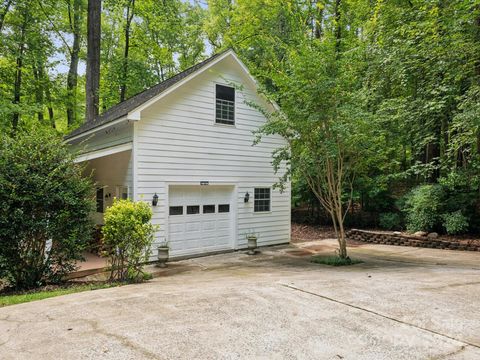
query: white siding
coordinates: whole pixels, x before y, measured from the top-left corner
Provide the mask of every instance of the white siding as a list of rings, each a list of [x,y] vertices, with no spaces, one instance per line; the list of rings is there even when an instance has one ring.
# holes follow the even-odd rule
[[[202,181],[208,181],[212,184],[230,184],[236,186],[237,207],[236,234],[236,248],[246,247],[245,233],[253,231],[259,234],[259,244],[264,245],[290,242],[290,185],[282,195],[278,190],[272,190],[271,211],[267,213],[253,213],[254,187],[271,187],[278,179],[279,175],[274,174],[271,163],[272,151],[284,145],[284,140],[277,136],[268,136],[258,145],[252,146],[254,138],[253,132],[265,122],[264,115],[244,103],[245,98],[261,101],[238,64],[232,58],[228,57],[207,71],[199,75],[142,112],[140,121],[135,124],[134,149],[135,158],[134,165],[136,188],[136,199],[150,201],[155,191],[159,197],[159,205],[154,210],[154,218],[153,222],[161,226],[156,238],[167,237],[167,224],[168,186],[175,184],[198,184]],[[214,124],[215,100],[215,83],[227,84],[233,82],[244,86],[243,90],[236,90],[235,126]],[[248,191],[250,195],[250,203],[244,204],[244,195]]]
[[[124,123],[119,124],[83,137],[69,142],[72,146],[73,152],[85,153],[118,145],[132,142],[133,136],[133,123],[124,122]]]

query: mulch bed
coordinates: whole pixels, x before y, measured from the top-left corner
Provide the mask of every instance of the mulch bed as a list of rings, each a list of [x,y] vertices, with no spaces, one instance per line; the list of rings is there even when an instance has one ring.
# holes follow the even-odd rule
[[[334,230],[332,227],[325,226],[311,225],[292,223],[291,226],[291,242],[294,243],[305,242],[324,239],[332,239],[336,238]]]
[[[45,285],[37,288],[24,290],[18,290],[6,287],[0,288],[0,296],[17,295],[25,295],[34,293],[38,292],[49,291],[64,289],[68,288],[75,284],[71,283],[67,283],[65,284]]]
[[[86,285],[91,285],[108,284],[108,281],[101,282],[95,281],[69,281],[56,284],[50,284],[31,289],[20,290],[8,287],[0,288],[0,296],[19,295],[26,295],[41,292],[68,289],[72,287],[76,287]]]
[[[303,224],[296,223],[292,223],[291,228],[291,239],[292,243],[297,243],[304,242],[327,239],[335,239],[336,237],[333,228],[334,227]],[[480,236],[470,235],[458,235],[454,236],[450,235],[441,235],[434,240],[451,243],[457,243],[458,245],[463,247],[480,246]],[[393,232],[376,229],[365,229],[363,230],[386,234],[390,234]],[[359,241],[348,239],[349,246],[361,244]],[[412,234],[402,233],[402,236],[410,236]]]

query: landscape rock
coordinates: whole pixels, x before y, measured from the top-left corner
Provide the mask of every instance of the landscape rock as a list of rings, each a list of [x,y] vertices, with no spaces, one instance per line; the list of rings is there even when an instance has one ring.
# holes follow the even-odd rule
[[[439,234],[435,232],[431,232],[433,233],[430,233],[426,236],[429,238],[434,239],[438,238]]]
[[[394,231],[393,234],[394,235],[402,235],[402,233],[398,231]]]
[[[424,237],[428,235],[428,233],[424,231],[418,231],[414,233],[415,236],[419,236]]]

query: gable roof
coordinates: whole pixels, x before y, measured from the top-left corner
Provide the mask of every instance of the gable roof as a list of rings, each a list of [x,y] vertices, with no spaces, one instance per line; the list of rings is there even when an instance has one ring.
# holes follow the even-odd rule
[[[73,131],[64,138],[67,139],[74,137],[88,131],[109,123],[120,118],[128,115],[128,113],[170,88],[193,73],[201,69],[230,50],[227,50],[214,55],[207,59],[177,74],[172,77],[153,86],[115,105],[96,117],[95,121],[90,121],[85,123]]]

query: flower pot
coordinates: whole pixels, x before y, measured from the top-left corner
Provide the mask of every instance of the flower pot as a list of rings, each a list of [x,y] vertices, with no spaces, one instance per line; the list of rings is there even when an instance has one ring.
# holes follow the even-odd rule
[[[157,258],[158,258],[158,262],[157,266],[163,268],[167,267],[167,265],[166,264],[169,258],[169,247],[158,247],[157,249],[158,253]]]
[[[247,254],[252,255],[253,255],[256,253],[257,243],[257,237],[255,236],[247,236],[248,250]]]

